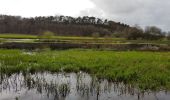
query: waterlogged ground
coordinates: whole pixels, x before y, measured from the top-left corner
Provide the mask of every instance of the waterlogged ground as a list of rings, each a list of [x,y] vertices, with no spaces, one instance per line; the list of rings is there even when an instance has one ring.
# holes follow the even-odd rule
[[[63,71],[66,72],[77,72],[82,71],[96,76],[99,78],[103,78],[114,81],[119,82],[123,82],[128,84],[132,84],[137,87],[141,90],[162,90],[162,89],[166,90],[170,90],[170,52],[148,52],[130,51],[126,51],[120,52],[116,51],[98,50],[77,49],[65,50],[51,50],[47,49],[31,51],[23,50],[10,50],[0,49],[0,73],[9,74],[19,72],[38,72],[42,71],[59,72]]]
[[[1,74],[0,81],[0,100],[169,100],[170,98],[170,92],[163,91],[155,92],[141,92],[137,89],[132,86],[128,85],[124,85],[123,83],[117,83],[109,82],[106,80],[100,80],[85,73],[80,72],[76,74],[74,73],[52,73],[54,74],[46,72],[44,73],[40,73],[32,74],[24,73],[14,74],[9,76]]]

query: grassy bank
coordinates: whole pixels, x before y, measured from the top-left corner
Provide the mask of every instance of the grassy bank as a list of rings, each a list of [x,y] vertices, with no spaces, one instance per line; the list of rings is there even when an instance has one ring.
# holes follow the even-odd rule
[[[100,43],[107,44],[131,44],[129,43],[138,44],[165,44],[170,45],[170,40],[163,39],[161,40],[128,40],[124,38],[107,37],[100,37],[96,38],[92,37],[86,37],[70,36],[51,36],[51,38],[46,40],[47,41],[54,42],[71,43],[93,43],[102,44]],[[5,41],[3,42],[15,42],[19,41],[22,42],[26,42],[25,40],[21,40],[22,39],[33,39],[29,41],[30,43],[30,41],[35,42],[42,42],[45,40],[41,41],[43,40],[36,40],[40,38],[39,36],[35,35],[18,34],[13,34],[5,33],[7,34],[3,33],[5,34],[0,34],[0,43],[2,39],[3,41],[1,42]],[[16,39],[20,39],[20,40],[15,40]]]
[[[48,50],[36,52],[29,52],[18,50],[0,50],[0,67],[1,73],[8,73],[8,74],[16,72],[25,71],[35,72],[38,71],[48,71],[57,72],[63,70],[69,72],[73,72],[84,71],[94,75],[96,75],[101,78],[106,78],[113,81],[123,82],[133,84],[143,90],[149,89],[153,90],[158,89],[170,89],[170,52],[144,52],[128,51],[124,52],[108,51],[85,50],[78,49],[80,50],[70,50],[52,51]]]
[[[0,38],[9,39],[36,39],[38,37],[36,35],[32,35],[18,34],[9,34],[5,33],[7,34],[3,33],[5,34],[0,34]]]

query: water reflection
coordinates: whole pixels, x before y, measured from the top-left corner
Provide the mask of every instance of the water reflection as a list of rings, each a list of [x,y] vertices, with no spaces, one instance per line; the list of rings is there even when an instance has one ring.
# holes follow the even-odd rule
[[[142,93],[135,88],[131,85],[126,85],[122,83],[113,83],[109,82],[106,80],[98,80],[98,79],[87,74],[81,72],[76,74],[74,73],[63,73],[53,74],[49,73],[44,73],[28,74],[24,73],[14,74],[10,76],[4,75],[0,75],[0,100],[169,100],[170,96],[169,92],[162,91],[158,92],[148,92]]]

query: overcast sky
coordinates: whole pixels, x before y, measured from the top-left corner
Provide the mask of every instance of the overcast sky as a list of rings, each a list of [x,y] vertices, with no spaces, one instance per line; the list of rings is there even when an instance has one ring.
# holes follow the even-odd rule
[[[115,21],[120,21],[120,22],[128,24],[133,25],[137,24],[143,27],[146,26],[151,25],[155,25],[161,28],[166,31],[170,31],[170,0],[0,0],[0,14],[17,15],[19,15],[25,17],[43,16],[54,15],[59,15],[80,16],[86,16],[86,15],[90,16],[94,16],[102,18],[106,18],[111,19]]]

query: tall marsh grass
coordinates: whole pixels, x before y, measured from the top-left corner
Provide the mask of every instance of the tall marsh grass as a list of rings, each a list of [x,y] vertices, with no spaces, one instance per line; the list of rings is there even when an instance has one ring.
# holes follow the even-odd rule
[[[85,50],[81,49],[75,49],[73,50],[63,50],[53,51],[49,50],[41,51],[34,51],[32,52],[20,50],[0,50],[0,69],[1,73],[10,74],[17,72],[29,72],[33,73],[39,71],[45,71],[56,72],[60,71],[73,72],[84,71],[97,76],[99,78],[105,78],[111,81],[119,82],[123,82],[128,84],[132,84],[143,90],[152,89],[150,90],[163,89],[170,89],[170,52],[149,52],[125,51],[126,52],[109,51]]]

